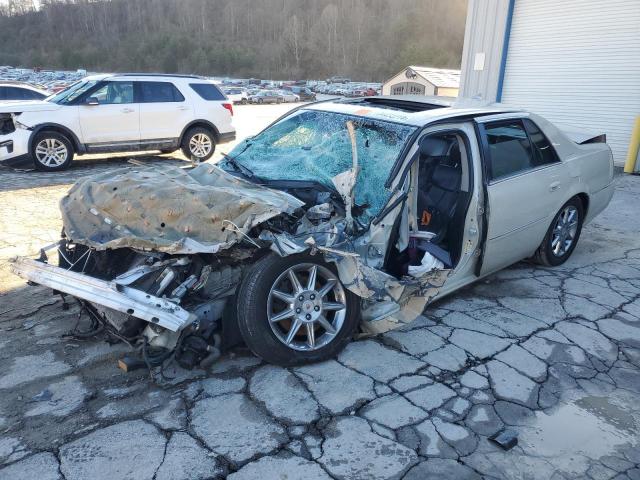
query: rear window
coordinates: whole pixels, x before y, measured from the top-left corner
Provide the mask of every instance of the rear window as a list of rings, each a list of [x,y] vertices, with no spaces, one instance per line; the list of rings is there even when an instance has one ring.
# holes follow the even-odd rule
[[[139,82],[140,88],[140,103],[156,103],[181,102],[185,100],[183,96],[173,84],[169,82]]]
[[[559,158],[550,142],[543,133],[537,126],[535,123],[528,119],[524,119],[523,121],[525,128],[534,147],[535,157],[535,165],[538,166],[559,162]]]
[[[190,86],[200,97],[207,101],[216,101],[225,100],[226,98],[222,92],[214,85],[209,83],[191,83]]]

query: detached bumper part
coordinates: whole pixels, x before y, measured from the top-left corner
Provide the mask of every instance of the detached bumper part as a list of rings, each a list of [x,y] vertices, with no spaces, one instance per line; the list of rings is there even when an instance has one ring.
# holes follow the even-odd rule
[[[4,164],[11,165],[15,162],[22,161],[29,158],[29,141],[31,133],[29,130],[19,129],[5,135],[0,134],[0,161]]]
[[[5,141],[1,141],[0,144],[0,148],[6,148],[6,153],[9,154],[13,153],[13,140],[7,140]]]
[[[19,257],[11,261],[11,268],[12,272],[24,279],[43,286],[49,287],[57,291],[131,315],[175,332],[179,331],[196,320],[197,316],[185,310],[178,305],[163,298],[159,298],[136,289],[106,281],[27,258]]]

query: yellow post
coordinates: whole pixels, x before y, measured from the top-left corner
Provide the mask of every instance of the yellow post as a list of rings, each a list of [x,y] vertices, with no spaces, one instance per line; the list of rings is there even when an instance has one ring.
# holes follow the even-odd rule
[[[631,135],[628,153],[625,164],[624,171],[626,173],[634,173],[636,170],[636,163],[638,157],[638,153],[640,146],[640,116],[637,116],[635,122],[634,127]],[[640,164],[637,167],[640,168]]]

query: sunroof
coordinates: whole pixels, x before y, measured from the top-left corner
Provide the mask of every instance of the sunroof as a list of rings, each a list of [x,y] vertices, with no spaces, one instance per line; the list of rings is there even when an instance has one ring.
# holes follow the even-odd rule
[[[344,103],[359,104],[368,104],[379,108],[383,108],[407,112],[419,112],[442,108],[447,108],[449,105],[423,101],[419,101],[382,97],[366,97],[353,100],[348,100]]]

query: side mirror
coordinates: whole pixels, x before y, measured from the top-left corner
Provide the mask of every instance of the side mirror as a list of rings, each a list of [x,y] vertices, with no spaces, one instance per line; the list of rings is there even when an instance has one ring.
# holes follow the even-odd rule
[[[98,99],[95,97],[88,97],[85,101],[85,105],[91,106],[95,106],[100,104]]]
[[[428,157],[439,157],[447,155],[449,143],[441,138],[426,136],[420,140],[419,147],[421,157],[425,158]]]

